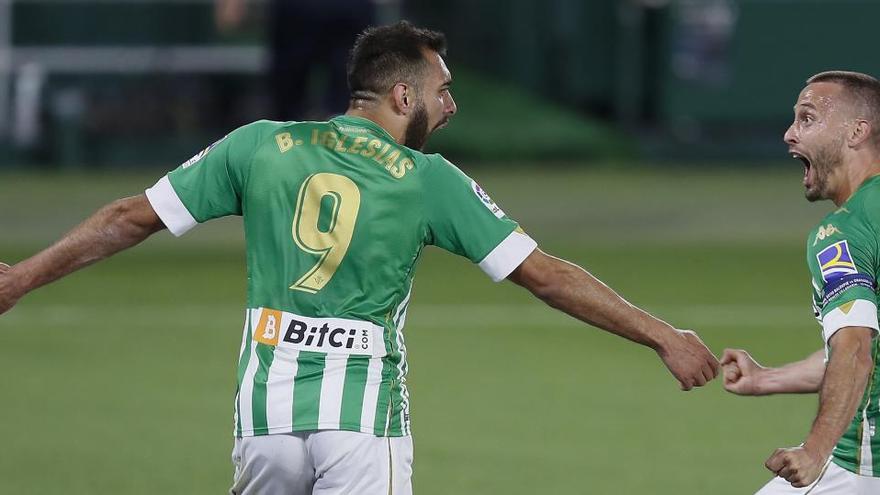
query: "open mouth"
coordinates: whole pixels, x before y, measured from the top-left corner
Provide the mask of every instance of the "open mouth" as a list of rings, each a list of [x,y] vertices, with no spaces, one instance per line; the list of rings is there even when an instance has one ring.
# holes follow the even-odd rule
[[[796,151],[790,150],[790,155],[794,158],[801,161],[804,167],[804,182],[806,183],[810,173],[812,166],[810,160],[805,156]]]

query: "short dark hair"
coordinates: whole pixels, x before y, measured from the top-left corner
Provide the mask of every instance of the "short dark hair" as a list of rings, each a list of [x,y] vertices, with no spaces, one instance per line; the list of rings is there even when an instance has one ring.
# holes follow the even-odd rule
[[[866,74],[857,72],[835,70],[822,72],[814,75],[807,79],[807,84],[822,82],[829,82],[841,85],[853,104],[854,108],[863,112],[860,116],[870,122],[872,129],[872,140],[875,145],[880,145],[880,80]]]
[[[391,25],[368,28],[358,36],[350,53],[347,68],[347,76],[351,99],[371,100],[389,91],[396,83],[403,82],[413,85],[418,89],[420,77],[428,64],[424,54],[426,48],[446,57],[446,36],[439,32],[417,27],[406,21],[401,21]]]

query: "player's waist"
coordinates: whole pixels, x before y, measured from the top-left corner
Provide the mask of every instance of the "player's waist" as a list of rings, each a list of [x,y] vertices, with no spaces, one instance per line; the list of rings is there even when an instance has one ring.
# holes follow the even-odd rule
[[[304,316],[289,312],[262,307],[248,309],[248,319],[253,341],[283,349],[317,352],[332,354],[358,355],[376,358],[386,356],[386,349],[384,343],[384,328],[369,321],[345,318]]]

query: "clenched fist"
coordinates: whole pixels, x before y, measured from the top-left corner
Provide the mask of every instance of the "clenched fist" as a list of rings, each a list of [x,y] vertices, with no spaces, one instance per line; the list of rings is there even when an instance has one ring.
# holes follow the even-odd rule
[[[814,453],[803,447],[777,449],[765,463],[765,467],[780,477],[790,482],[794,488],[799,488],[809,486],[819,477],[828,458]]]
[[[658,354],[674,377],[679,381],[681,389],[685,391],[704,385],[713,379],[718,375],[719,363],[716,357],[693,331],[687,330],[676,330],[675,335],[658,350]]]
[[[740,395],[763,395],[760,385],[760,374],[766,369],[759,365],[746,351],[738,349],[725,349],[721,361],[724,372],[724,388],[728,391]]]

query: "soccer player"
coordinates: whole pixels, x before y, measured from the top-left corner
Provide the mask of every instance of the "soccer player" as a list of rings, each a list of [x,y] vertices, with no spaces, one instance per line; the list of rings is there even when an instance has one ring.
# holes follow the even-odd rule
[[[470,259],[495,281],[510,279],[552,306],[586,322],[654,349],[684,390],[703,385],[719,373],[718,361],[693,332],[678,330],[635,307],[579,267],[543,253],[517,223],[510,219],[478,184],[440,156],[419,152],[430,133],[444,126],[457,110],[450,91],[451,75],[444,62],[444,35],[404,23],[368,29],[356,40],[347,69],[352,101],[346,114],[325,122],[256,122],[237,129],[162,178],[143,194],[109,204],[46,250],[5,270],[0,277],[0,314],[27,292],[137,243],[164,227],[176,236],[211,218],[242,214],[247,245],[248,293],[235,399],[234,494],[411,494],[412,447],[407,383],[407,352],[403,332],[415,268],[425,245],[435,245]]]
[[[880,417],[880,341],[878,337],[877,280],[880,269],[880,81],[865,74],[835,71],[820,73],[809,78],[794,107],[794,121],[783,137],[792,156],[803,162],[805,195],[809,201],[830,200],[837,206],[807,235],[807,262],[812,278],[814,312],[822,327],[823,349],[802,360],[777,368],[762,368],[746,351],[725,349],[722,359],[725,389],[737,395],[819,392],[820,406],[812,427],[802,446],[776,450],[764,465],[777,476],[759,491],[759,495],[805,494],[880,494],[880,435],[877,430]]]

